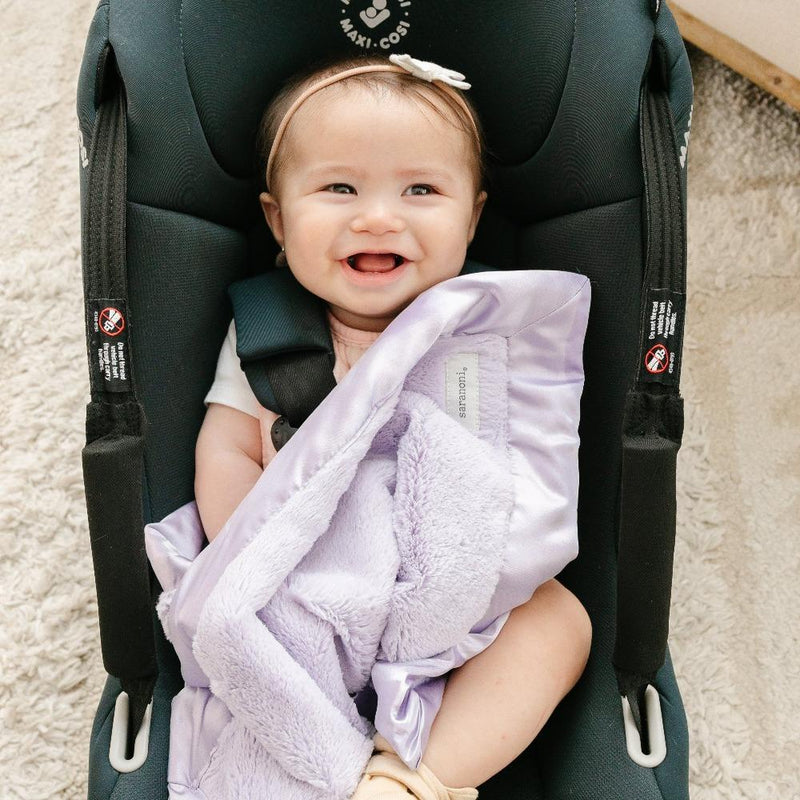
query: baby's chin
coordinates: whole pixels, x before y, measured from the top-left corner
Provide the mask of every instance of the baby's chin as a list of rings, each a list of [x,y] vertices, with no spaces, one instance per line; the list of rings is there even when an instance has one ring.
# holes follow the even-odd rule
[[[399,304],[392,304],[381,307],[372,306],[368,307],[358,307],[346,305],[339,305],[331,302],[327,303],[332,314],[341,322],[356,329],[368,331],[381,331],[410,304],[412,300],[406,300]]]

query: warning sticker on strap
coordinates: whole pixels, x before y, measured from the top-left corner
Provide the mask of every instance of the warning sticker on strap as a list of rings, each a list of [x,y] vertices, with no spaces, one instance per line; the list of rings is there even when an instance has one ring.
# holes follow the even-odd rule
[[[680,373],[685,307],[685,295],[666,289],[649,289],[647,295],[647,316],[645,320],[645,337],[640,368],[640,381],[657,382],[670,385],[677,385]]]
[[[131,390],[127,313],[124,299],[92,299],[89,304],[89,313],[90,349],[92,361],[93,376],[97,381],[95,387],[114,392],[125,392]]]

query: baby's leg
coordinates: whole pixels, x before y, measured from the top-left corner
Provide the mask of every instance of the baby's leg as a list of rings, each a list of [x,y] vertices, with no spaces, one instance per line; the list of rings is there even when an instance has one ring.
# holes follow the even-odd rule
[[[591,636],[591,625],[587,614],[577,598],[555,579],[540,586],[527,603],[513,610],[496,640],[484,651],[453,672],[448,680],[440,710],[434,722],[423,761],[442,783],[451,787],[476,787],[507,765],[532,742],[557,705],[579,679],[588,658]]]

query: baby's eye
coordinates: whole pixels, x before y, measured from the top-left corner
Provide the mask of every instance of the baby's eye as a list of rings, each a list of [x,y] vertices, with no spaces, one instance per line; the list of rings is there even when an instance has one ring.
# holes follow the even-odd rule
[[[325,191],[329,191],[334,193],[345,194],[356,194],[355,189],[351,185],[343,183],[333,183],[325,187]]]
[[[422,196],[434,194],[436,190],[431,185],[425,184],[415,184],[407,188],[404,194],[416,196]]]

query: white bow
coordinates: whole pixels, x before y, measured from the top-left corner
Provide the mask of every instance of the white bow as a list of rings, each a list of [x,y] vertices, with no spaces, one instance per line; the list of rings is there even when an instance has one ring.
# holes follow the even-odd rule
[[[416,59],[407,54],[393,54],[388,57],[392,63],[406,70],[416,77],[426,80],[430,82],[437,80],[456,88],[464,90],[471,88],[471,84],[464,81],[465,75],[456,71],[446,68],[434,63]]]

